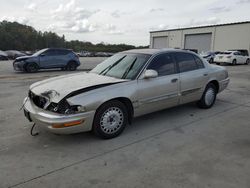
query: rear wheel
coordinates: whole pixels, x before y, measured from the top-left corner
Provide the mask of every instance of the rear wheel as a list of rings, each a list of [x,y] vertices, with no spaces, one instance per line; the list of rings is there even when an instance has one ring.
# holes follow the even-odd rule
[[[206,87],[206,88],[201,98],[198,102],[198,104],[197,102],[198,107],[206,109],[211,108],[215,102],[217,93],[217,89],[215,85],[213,83],[209,83]]]
[[[39,68],[37,64],[35,63],[30,63],[26,65],[25,70],[25,71],[30,73],[37,72]]]
[[[77,63],[75,61],[71,61],[67,64],[66,69],[66,70],[71,71],[75,71],[77,67]]]
[[[232,65],[236,65],[237,64],[237,60],[235,58],[232,62]]]
[[[249,59],[247,59],[245,64],[248,65],[250,61]]]
[[[210,65],[211,64],[214,62],[212,57],[209,61]]]
[[[114,100],[106,103],[101,106],[96,113],[93,124],[93,130],[96,135],[102,138],[107,139],[113,138],[117,136],[122,133],[128,122],[128,113],[126,108],[124,104],[119,101]]]

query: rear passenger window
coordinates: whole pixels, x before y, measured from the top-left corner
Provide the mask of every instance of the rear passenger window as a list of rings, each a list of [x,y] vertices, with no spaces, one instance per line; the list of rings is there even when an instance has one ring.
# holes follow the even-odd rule
[[[175,56],[179,67],[179,71],[181,72],[185,72],[194,70],[198,69],[198,66],[192,54],[179,52],[180,53],[175,53]]]
[[[68,50],[57,50],[57,55],[66,55],[70,52]]]
[[[201,59],[195,55],[194,56],[195,60],[199,69],[202,68],[204,68],[204,65]]]
[[[148,69],[152,69],[158,72],[158,75],[161,76],[169,75],[174,74],[176,73],[175,68],[175,64],[173,59],[171,55],[172,54],[161,54],[157,56],[152,60],[152,61],[147,68]]]

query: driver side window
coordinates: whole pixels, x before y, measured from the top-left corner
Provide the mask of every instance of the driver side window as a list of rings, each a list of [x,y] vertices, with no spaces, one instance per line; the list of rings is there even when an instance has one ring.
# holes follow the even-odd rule
[[[54,56],[56,51],[54,50],[48,50],[42,54],[46,55],[44,56]]]
[[[158,72],[158,76],[164,76],[174,74],[176,73],[175,68],[175,63],[171,54],[167,53],[169,54],[161,54],[155,57],[152,61],[147,68],[147,69],[151,69],[156,71]]]

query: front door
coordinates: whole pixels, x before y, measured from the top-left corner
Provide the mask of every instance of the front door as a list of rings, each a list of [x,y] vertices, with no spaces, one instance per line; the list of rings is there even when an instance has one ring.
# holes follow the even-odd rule
[[[40,55],[39,58],[39,66],[42,68],[54,68],[58,66],[59,60],[57,56],[57,51],[53,49],[50,49]]]
[[[173,58],[170,53],[161,54],[156,56],[151,62],[146,69],[147,70],[151,69],[157,71],[158,77],[154,78],[150,78],[144,79],[143,74],[139,80],[138,78],[138,107],[135,111],[135,115],[141,115],[159,110],[169,107],[177,105],[179,100],[178,92],[179,84],[179,75],[176,70],[176,66]]]

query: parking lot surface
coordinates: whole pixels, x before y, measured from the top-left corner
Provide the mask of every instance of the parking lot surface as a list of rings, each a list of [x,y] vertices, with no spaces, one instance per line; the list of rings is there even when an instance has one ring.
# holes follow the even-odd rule
[[[89,133],[83,133],[72,135],[56,135],[37,129],[41,133],[35,137],[30,136],[31,124],[23,117],[23,112],[19,110],[26,95],[30,84],[43,79],[72,72],[55,70],[43,71],[33,74],[13,72],[11,62],[0,62],[0,188],[11,187],[27,188],[40,187],[58,187],[62,188],[75,187],[181,187],[189,188],[200,187],[208,187],[229,188],[233,187],[250,188],[250,182],[250,65],[232,66],[225,66],[228,70],[231,81],[229,86],[225,91],[218,95],[217,101],[214,107],[207,110],[199,109],[193,104],[188,104],[154,113],[135,119],[132,124],[127,126],[122,135],[114,139],[108,140],[102,140]],[[92,68],[105,58],[81,58],[82,64],[78,71],[85,71]]]

